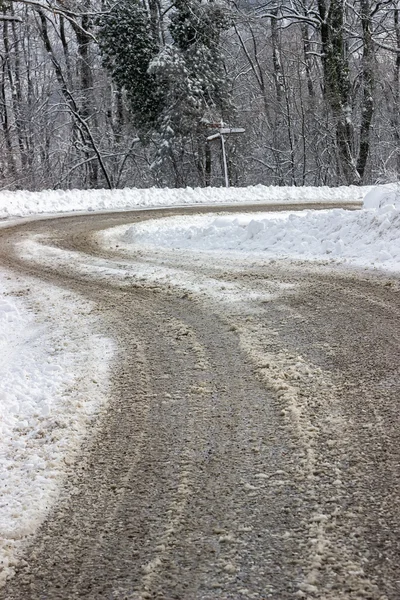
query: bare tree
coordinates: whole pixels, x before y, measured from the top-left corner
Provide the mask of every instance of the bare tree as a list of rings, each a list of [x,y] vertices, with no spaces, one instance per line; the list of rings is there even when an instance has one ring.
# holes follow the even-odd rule
[[[246,136],[227,144],[233,184],[336,185],[347,183],[365,183],[397,177],[400,173],[400,0],[292,0],[226,1],[225,13],[232,26],[222,34],[223,51],[236,111],[231,113],[232,123],[246,127]],[[127,92],[113,80],[103,64],[97,38],[97,19],[113,8],[113,0],[9,0],[0,4],[0,187],[39,189],[45,187],[109,187],[158,185],[219,185],[221,181],[217,149],[205,146],[206,128],[200,119],[183,143],[175,166],[161,178],[151,166],[157,158],[159,143],[156,137],[143,142],[135,116],[130,109]],[[168,29],[175,5],[172,1],[142,0],[154,42],[161,52],[171,41]],[[220,119],[223,115],[210,113],[209,120]]]

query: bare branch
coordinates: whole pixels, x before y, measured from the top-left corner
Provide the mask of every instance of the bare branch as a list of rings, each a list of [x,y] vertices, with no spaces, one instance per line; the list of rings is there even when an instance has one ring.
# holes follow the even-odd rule
[[[103,14],[108,14],[108,10],[107,12],[98,11],[100,12],[77,12],[71,11],[63,7],[61,8],[54,5],[47,4],[34,0],[13,0],[16,2],[24,5],[31,6],[37,10],[49,12],[54,15],[62,16],[71,23],[72,26],[76,29],[87,35],[95,42],[97,41],[95,36],[89,31],[82,27],[82,26],[77,19],[84,17],[96,17]],[[12,20],[23,21],[19,17]]]

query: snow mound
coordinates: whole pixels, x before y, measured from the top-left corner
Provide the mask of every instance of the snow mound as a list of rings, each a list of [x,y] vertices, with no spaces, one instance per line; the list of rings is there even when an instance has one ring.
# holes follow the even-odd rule
[[[40,192],[16,191],[0,191],[0,220],[15,216],[22,217],[38,214],[45,214],[87,211],[129,210],[141,207],[153,207],[210,204],[231,204],[274,203],[347,202],[362,201],[363,197],[372,188],[352,186],[332,188],[326,187],[279,187],[258,185],[244,188],[193,188],[171,189],[162,188],[109,190],[48,190]]]
[[[179,249],[214,252],[259,253],[268,258],[289,258],[307,260],[331,260],[369,267],[374,266],[395,271],[400,270],[400,209],[393,204],[388,204],[377,210],[348,211],[340,209],[318,211],[308,210],[296,212],[237,214],[218,216],[205,215],[196,217],[175,217],[150,221],[138,225],[116,228],[107,234],[107,243],[123,244],[127,247],[143,247]]]
[[[365,195],[363,203],[364,208],[371,209],[381,209],[387,206],[392,206],[397,209],[400,209],[400,183],[394,183],[379,186],[372,189]]]

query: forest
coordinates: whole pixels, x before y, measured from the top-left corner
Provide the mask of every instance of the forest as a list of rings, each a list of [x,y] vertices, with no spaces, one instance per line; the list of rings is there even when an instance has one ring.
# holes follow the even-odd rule
[[[370,184],[398,180],[400,167],[400,0],[171,0],[0,0],[0,189],[20,190],[92,188],[216,186],[224,185],[220,140],[208,141],[221,125],[244,129],[245,133],[227,138],[226,149],[230,185],[327,186]]]

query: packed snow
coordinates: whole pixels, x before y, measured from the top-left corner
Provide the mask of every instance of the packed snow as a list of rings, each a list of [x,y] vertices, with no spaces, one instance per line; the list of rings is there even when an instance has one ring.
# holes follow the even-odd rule
[[[128,210],[146,207],[178,206],[206,204],[234,204],[273,203],[348,202],[361,201],[371,187],[359,187],[355,186],[331,188],[327,187],[270,187],[260,185],[246,188],[198,188],[164,189],[159,188],[110,190],[49,190],[41,192],[15,191],[0,191],[0,218],[25,217],[33,215],[57,213]]]
[[[20,280],[8,273],[0,275],[0,405],[0,587],[11,576],[25,543],[41,523],[57,497],[63,477],[74,459],[89,423],[106,399],[108,364],[113,352],[112,342],[95,333],[96,322],[91,313],[91,304],[72,294],[47,286],[41,286],[36,281]]]
[[[109,243],[127,248],[164,248],[197,252],[240,253],[257,253],[269,258],[283,258],[342,262],[357,266],[376,267],[393,271],[400,271],[400,195],[396,186],[384,186],[368,193],[365,199],[365,209],[358,211],[338,209],[317,211],[309,210],[298,212],[238,214],[225,215],[183,216],[149,221],[136,225],[116,228],[103,235]]]

